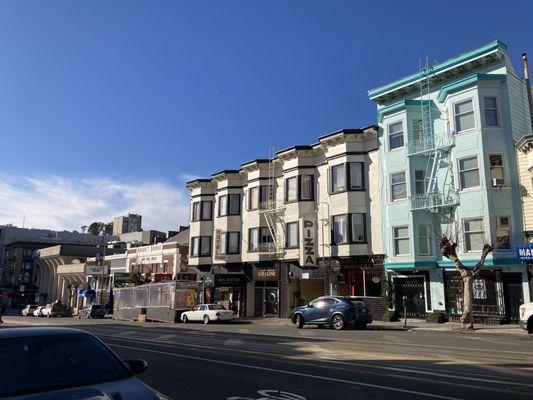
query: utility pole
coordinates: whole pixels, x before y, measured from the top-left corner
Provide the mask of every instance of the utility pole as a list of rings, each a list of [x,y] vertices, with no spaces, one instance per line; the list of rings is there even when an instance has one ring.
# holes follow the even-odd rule
[[[102,247],[103,247],[101,263],[101,267],[102,267],[101,271],[100,292],[100,305],[102,305],[103,299],[103,285],[104,281],[105,265],[106,242],[106,227],[105,223],[102,223],[101,227],[101,231],[103,235],[103,242]]]

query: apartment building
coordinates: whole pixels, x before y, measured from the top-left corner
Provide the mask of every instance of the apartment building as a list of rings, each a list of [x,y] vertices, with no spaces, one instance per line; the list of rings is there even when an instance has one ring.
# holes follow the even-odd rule
[[[271,159],[259,159],[242,164],[239,170],[224,170],[214,174],[208,179],[198,179],[188,182],[187,186],[191,193],[191,211],[189,265],[202,273],[200,278],[205,286],[205,301],[215,301],[226,305],[243,316],[273,316],[286,317],[292,307],[304,304],[323,294],[342,294],[366,297],[378,315],[383,312],[381,301],[381,285],[383,274],[383,252],[381,232],[380,184],[377,127],[372,125],[361,129],[345,129],[323,136],[314,145],[296,146],[280,151]]]
[[[392,279],[396,308],[406,296],[408,316],[425,317],[428,313],[442,311],[456,317],[462,313],[461,294],[462,282],[453,264],[441,256],[438,243],[441,236],[448,235],[459,240],[458,254],[465,265],[472,266],[477,263],[484,243],[493,243],[494,250],[487,259],[486,266],[474,282],[474,312],[478,319],[497,322],[517,320],[519,303],[530,301],[526,268],[519,264],[513,248],[523,241],[520,195],[514,143],[531,130],[526,83],[515,73],[505,43],[496,41],[432,66],[428,66],[413,74],[368,92],[369,98],[377,103],[379,128],[379,156],[382,182],[381,201],[383,221],[382,226],[386,258],[385,266]]]
[[[118,235],[133,232],[137,232],[142,231],[142,215],[137,214],[133,214],[129,214],[115,217],[113,220],[113,235]]]

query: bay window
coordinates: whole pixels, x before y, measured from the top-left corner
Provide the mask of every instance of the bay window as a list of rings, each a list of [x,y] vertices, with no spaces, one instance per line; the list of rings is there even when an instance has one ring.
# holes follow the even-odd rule
[[[481,251],[484,245],[484,241],[483,218],[470,218],[463,221],[464,236],[465,242],[465,251]]]
[[[298,222],[290,222],[292,223],[287,223],[286,228],[286,242],[285,247],[288,248],[297,248],[298,246]]]
[[[454,111],[455,129],[457,133],[471,129],[475,127],[475,118],[474,113],[473,102],[471,99],[454,104]]]
[[[467,157],[459,160],[459,172],[461,189],[465,189],[479,186],[480,184],[479,171],[477,155],[472,157]]]
[[[393,150],[397,148],[400,148],[404,146],[403,123],[400,121],[388,125],[388,132],[389,150]]]
[[[393,227],[393,247],[394,245],[393,254],[396,256],[406,255],[410,254],[410,243],[409,230],[408,226],[399,226],[397,227]]]

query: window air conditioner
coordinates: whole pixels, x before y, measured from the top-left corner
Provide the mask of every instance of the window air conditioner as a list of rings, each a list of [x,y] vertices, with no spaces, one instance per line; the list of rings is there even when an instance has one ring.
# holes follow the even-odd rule
[[[505,186],[506,180],[502,178],[493,178],[492,181],[492,186],[494,187],[498,187]]]

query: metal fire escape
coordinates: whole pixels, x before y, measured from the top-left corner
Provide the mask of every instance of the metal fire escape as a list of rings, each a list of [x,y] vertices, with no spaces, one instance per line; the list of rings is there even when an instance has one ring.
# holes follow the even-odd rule
[[[266,192],[266,199],[262,198],[259,207],[259,214],[263,216],[270,233],[271,241],[264,242],[259,244],[258,253],[269,254],[273,260],[282,258],[285,252],[285,223],[284,221],[285,207],[282,201],[278,201],[276,197],[276,176],[274,154],[270,154],[268,169],[268,184]]]
[[[410,207],[412,211],[419,210],[429,210],[433,212],[439,212],[444,208],[453,208],[459,204],[459,198],[455,188],[451,158],[451,151],[455,144],[455,138],[447,122],[445,128],[435,133],[433,113],[435,109],[431,97],[431,81],[433,77],[433,70],[426,61],[426,66],[420,69],[420,90],[421,136],[415,140],[408,140],[408,157],[422,157],[426,158],[425,181],[425,193],[416,194],[410,197]]]

